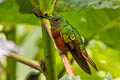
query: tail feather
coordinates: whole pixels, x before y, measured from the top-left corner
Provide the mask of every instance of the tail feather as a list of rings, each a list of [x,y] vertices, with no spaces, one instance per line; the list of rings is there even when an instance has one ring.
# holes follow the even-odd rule
[[[95,63],[93,61],[90,57],[83,54],[82,53],[83,56],[86,60],[87,61],[96,69],[97,72],[98,70]]]
[[[82,55],[81,53],[80,55],[80,52],[79,47],[74,48],[72,51],[71,49],[71,53],[73,57],[75,60],[79,65],[86,73],[91,74],[91,72],[86,60],[85,59]]]
[[[75,41],[70,42],[72,43],[66,44],[68,47],[73,57],[78,64],[86,73],[91,74],[91,72],[89,66],[87,62],[89,62],[97,71],[97,68],[95,64],[92,60],[87,54],[86,50],[85,49],[81,50],[80,49],[79,44]]]

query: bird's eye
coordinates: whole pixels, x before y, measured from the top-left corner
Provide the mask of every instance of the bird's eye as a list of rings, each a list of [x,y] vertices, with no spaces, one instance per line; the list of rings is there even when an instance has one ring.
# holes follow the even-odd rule
[[[60,22],[60,19],[56,19],[53,21]]]

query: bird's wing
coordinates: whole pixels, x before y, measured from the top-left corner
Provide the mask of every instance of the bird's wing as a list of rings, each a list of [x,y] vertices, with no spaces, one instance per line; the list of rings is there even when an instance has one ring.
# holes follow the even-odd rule
[[[80,47],[78,42],[74,34],[75,33],[71,31],[72,32],[67,32],[71,30],[69,30],[65,29],[68,31],[62,31],[61,35],[66,45],[69,49],[72,55],[75,60],[79,65],[86,73],[91,74],[90,68],[89,67],[87,63],[87,61],[83,56],[80,51]]]
[[[79,34],[76,30],[75,28],[73,31],[77,39],[77,42],[79,42],[80,52],[82,55],[86,60],[88,62],[97,70],[97,69],[96,65],[93,61],[88,55],[86,50],[85,47],[83,40],[82,40],[80,35]]]

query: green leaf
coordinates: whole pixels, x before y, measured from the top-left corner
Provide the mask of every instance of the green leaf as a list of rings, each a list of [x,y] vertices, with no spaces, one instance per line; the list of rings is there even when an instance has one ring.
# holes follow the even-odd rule
[[[18,5],[19,5],[19,12],[22,13],[33,13],[32,8],[33,10],[33,7],[31,3],[27,0],[16,0]]]
[[[19,12],[25,14],[29,14],[33,13],[33,9],[34,9],[33,5],[30,3],[30,0],[16,0],[16,1],[19,6]],[[39,2],[37,1],[39,0],[33,0],[36,2],[37,6]]]
[[[81,80],[79,76],[74,77],[72,76],[67,75],[63,76],[60,80]]]
[[[104,32],[99,35],[99,37],[96,37],[96,38],[101,40],[109,46],[111,47],[119,50],[120,48],[119,44],[120,46],[120,36],[119,38],[120,30],[120,26],[119,28],[120,25],[116,25],[112,28],[110,28]]]
[[[35,24],[40,25],[40,20],[37,18],[35,18],[37,17],[32,14],[20,14],[19,11],[18,5],[17,5],[15,0],[6,0],[2,3],[0,3],[0,24],[4,24],[5,25],[10,24],[14,25],[12,24],[30,24],[37,25]],[[28,10],[29,12],[29,8],[27,9],[26,7],[26,12]],[[27,0],[23,0],[25,1]]]

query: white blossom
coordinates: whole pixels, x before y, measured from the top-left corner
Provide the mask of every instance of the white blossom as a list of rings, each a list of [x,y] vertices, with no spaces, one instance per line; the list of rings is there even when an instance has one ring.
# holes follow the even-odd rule
[[[13,53],[18,53],[20,51],[16,44],[13,42],[8,40],[4,40],[0,38],[0,59],[4,56],[9,56],[10,53],[15,52]]]

